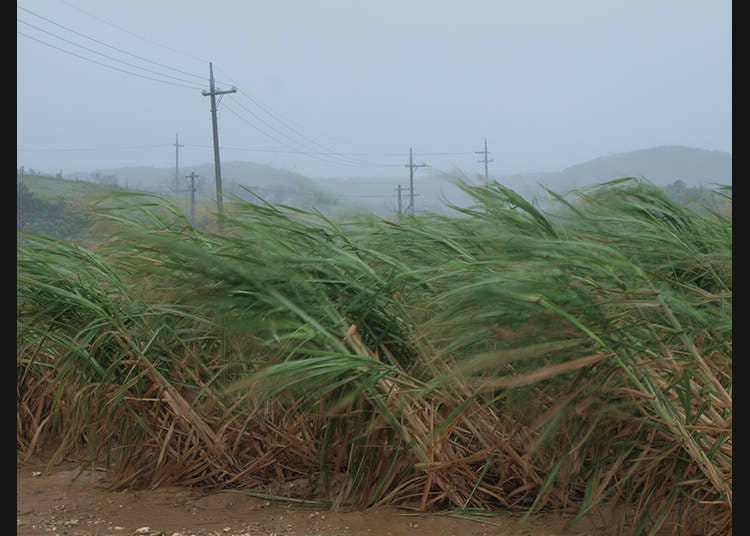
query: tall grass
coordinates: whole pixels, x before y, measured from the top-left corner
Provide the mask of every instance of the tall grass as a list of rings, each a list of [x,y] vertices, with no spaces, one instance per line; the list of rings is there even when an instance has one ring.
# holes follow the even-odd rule
[[[587,515],[626,505],[614,526],[630,533],[655,533],[664,526],[715,534],[731,533],[732,492],[731,389],[731,219],[718,212],[700,214],[675,204],[661,190],[642,180],[627,179],[564,195],[549,191],[551,207],[543,210],[500,184],[479,187],[461,184],[477,203],[450,216],[423,214],[396,222],[364,215],[342,224],[319,213],[265,203],[229,202],[223,233],[195,229],[165,199],[124,194],[98,208],[99,218],[116,234],[96,252],[37,238],[19,243],[18,451],[33,453],[42,440],[60,440],[59,455],[85,445],[91,455],[113,459],[113,486],[151,486],[166,482],[260,491],[286,483],[277,493],[338,506],[396,505],[417,510],[462,509],[557,510]]]

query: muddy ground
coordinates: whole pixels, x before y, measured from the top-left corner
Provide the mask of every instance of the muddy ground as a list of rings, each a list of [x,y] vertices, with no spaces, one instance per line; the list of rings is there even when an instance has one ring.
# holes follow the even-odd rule
[[[602,536],[612,527],[602,520],[591,519],[572,527],[566,527],[567,518],[557,515],[539,515],[524,521],[518,515],[505,513],[478,521],[460,519],[446,515],[416,515],[393,509],[339,512],[295,507],[282,503],[268,501],[234,492],[205,492],[183,488],[163,488],[154,490],[113,492],[106,489],[106,472],[84,471],[70,463],[48,470],[41,464],[17,462],[17,535],[22,536],[244,536],[345,536],[354,535],[413,536]]]

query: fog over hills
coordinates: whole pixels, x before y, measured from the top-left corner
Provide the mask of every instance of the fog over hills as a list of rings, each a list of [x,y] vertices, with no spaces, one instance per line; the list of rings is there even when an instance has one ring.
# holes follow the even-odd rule
[[[642,177],[660,187],[679,181],[690,187],[732,184],[732,157],[731,153],[680,146],[663,146],[613,154],[571,166],[562,170],[494,176],[490,170],[490,177],[530,198],[542,193],[545,186],[560,194],[574,188],[629,176]],[[355,205],[381,213],[395,212],[398,207],[398,190],[400,186],[402,209],[409,205],[409,174],[406,168],[402,178],[370,176],[345,178],[310,178],[295,172],[243,161],[229,161],[221,164],[224,193],[246,196],[242,186],[250,189],[272,202],[293,204],[297,206],[332,205],[337,197],[343,205]],[[453,182],[460,177],[477,184],[483,181],[482,175],[420,167],[414,174],[415,207],[419,210],[444,210],[447,203],[465,205],[471,201]],[[112,181],[123,187],[167,193],[175,192],[175,168],[130,167],[75,174],[89,180]],[[208,163],[180,169],[181,188],[186,192],[188,185],[187,175],[194,171],[199,176],[198,185],[200,196],[213,197],[215,190],[214,164]]]
[[[664,146],[614,154],[571,166],[559,172],[527,173],[516,174],[501,178],[511,183],[542,183],[556,191],[560,191],[629,176],[642,177],[659,186],[665,186],[679,180],[691,187],[704,185],[719,184],[727,185],[732,183],[732,153],[679,146]]]
[[[571,166],[561,171],[553,172],[521,173],[495,177],[490,170],[490,178],[496,180],[529,198],[539,195],[544,195],[542,186],[563,194],[571,189],[630,176],[641,177],[663,188],[679,180],[689,187],[702,186],[710,188],[715,184],[728,185],[732,184],[732,154],[725,152],[678,146],[665,146],[613,154]],[[397,206],[397,187],[409,188],[408,169],[405,174],[404,179],[366,177],[347,179],[330,179],[319,182],[321,186],[345,196],[358,204],[374,209]],[[452,183],[453,179],[461,177],[475,183],[482,183],[483,177],[477,173],[445,172],[429,168],[418,170],[415,174],[416,207],[432,211],[444,205],[445,199],[454,204],[462,205],[469,202],[469,197]],[[404,192],[402,202],[407,203],[408,192]]]
[[[118,185],[136,189],[167,193],[175,190],[176,179],[180,179],[180,189],[187,189],[189,184],[187,176],[194,172],[199,178],[201,189],[213,191],[215,184],[214,164],[212,162],[193,166],[180,166],[179,177],[175,177],[175,168],[141,167],[131,167],[99,170],[75,173],[73,175],[95,181],[97,176],[104,180],[108,177],[116,179]],[[237,161],[222,162],[221,169],[222,180],[225,190],[235,183],[247,186],[283,185],[288,186],[310,183],[310,179],[298,173],[251,162]]]

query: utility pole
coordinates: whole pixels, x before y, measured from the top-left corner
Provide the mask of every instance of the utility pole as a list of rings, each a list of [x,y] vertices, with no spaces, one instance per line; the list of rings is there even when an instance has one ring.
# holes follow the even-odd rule
[[[223,198],[221,176],[217,118],[216,95],[221,95],[238,92],[234,86],[229,90],[217,90],[215,86],[212,66],[212,62],[209,63],[210,71],[210,91],[202,90],[202,96],[210,96],[212,120],[215,171],[217,204],[219,215],[219,227],[223,230]]]
[[[484,158],[478,162],[484,162],[485,174],[485,184],[489,184],[488,167],[488,163],[495,160],[488,160],[488,156],[487,141],[485,137],[484,142],[484,150],[482,151],[475,152],[475,154],[483,154]]]
[[[398,200],[398,215],[401,216],[402,212],[402,197],[401,193],[407,189],[405,188],[401,188],[403,187],[399,184],[397,188]]]
[[[415,213],[415,208],[414,199],[415,195],[414,188],[414,169],[420,167],[429,167],[429,165],[424,163],[420,164],[413,164],[413,154],[412,147],[410,147],[409,156],[409,163],[404,165],[404,167],[408,167],[410,170],[410,201],[408,209],[413,216]]]
[[[403,187],[399,184],[397,188],[398,198],[398,213],[399,217],[403,214],[402,193],[408,190],[408,188],[404,187]],[[415,197],[419,196],[415,193]]]
[[[185,177],[190,178],[190,221],[192,226],[195,227],[195,181],[196,175],[194,171],[192,171],[191,174]]]
[[[177,193],[181,190],[180,186],[179,175],[179,148],[185,145],[179,144],[178,137],[176,133],[175,143],[174,145],[176,150],[175,154],[176,158],[175,171],[175,193]]]

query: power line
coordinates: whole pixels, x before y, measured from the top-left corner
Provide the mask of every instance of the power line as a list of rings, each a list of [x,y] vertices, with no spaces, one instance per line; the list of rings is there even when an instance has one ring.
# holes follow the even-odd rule
[[[192,54],[183,51],[177,50],[144,37],[134,33],[111,22],[96,16],[86,11],[63,0],[57,0],[60,2],[96,20],[144,41],[156,46],[166,49],[178,54],[195,59],[203,63],[208,63],[208,60],[200,58]]]
[[[121,72],[142,78],[163,83],[177,87],[181,87],[193,90],[200,89],[200,88],[189,86],[147,76],[127,70],[112,66],[75,53],[42,40],[29,35],[21,31],[17,31],[18,34],[38,42],[44,45],[87,61]]]
[[[334,156],[387,156],[402,157],[407,154],[404,152],[340,152],[334,151],[310,138],[302,133],[288,122],[274,113],[266,106],[256,100],[245,91],[239,93],[239,96],[246,98],[260,109],[300,137],[309,140],[309,142],[324,150],[324,153],[314,152],[303,153],[306,154],[324,154]],[[462,152],[420,153],[428,155],[470,155],[474,153],[465,151]],[[244,109],[260,120],[257,116],[239,103],[236,103]],[[366,165],[370,165],[370,163],[362,162],[357,162]]]
[[[325,162],[354,167],[401,167],[397,164],[390,165],[388,164],[379,164],[368,162],[358,162],[350,159],[341,161],[337,160],[331,160],[329,157],[341,156],[347,153],[324,152],[302,151],[287,151],[294,154],[302,154]],[[236,111],[226,105],[225,108],[238,118],[265,136],[288,148],[289,144],[270,134],[259,128]],[[250,110],[238,103],[237,104],[242,108],[271,129],[290,140],[295,144],[299,146],[299,142],[280,132],[267,122],[262,119]],[[403,153],[393,153],[394,155],[403,156]],[[325,148],[316,142],[311,142]]]
[[[244,97],[271,117],[301,138],[309,141],[309,143],[323,149],[325,153],[319,153],[314,151],[303,154],[324,154],[332,156],[386,156],[403,157],[407,153],[401,152],[386,152],[382,153],[354,152],[340,152],[334,151],[305,135],[289,123],[274,113],[267,107],[253,98],[245,91],[239,93],[240,98]],[[448,156],[471,155],[475,152],[466,151],[453,152],[423,152],[419,154],[431,156]],[[366,162],[360,160],[348,158],[351,163],[375,167],[372,163]],[[272,128],[269,124],[258,117],[258,116],[239,103],[237,104],[250,113],[257,119]],[[274,132],[279,132],[276,128]]]
[[[266,107],[248,95],[241,93],[240,96],[245,96],[254,104],[261,109],[303,140],[307,140],[302,143],[312,144],[326,151],[323,153],[316,153],[319,154],[323,154],[335,158],[339,158],[352,164],[367,166],[373,165],[373,163],[350,158],[344,155],[348,153],[338,153],[319,143],[313,139],[305,135],[278,116],[272,112]],[[119,51],[158,65],[163,66],[163,64],[160,64],[139,56],[131,54],[116,47],[113,47],[90,37],[60,25],[48,19],[23,8],[20,8],[44,19],[70,31],[87,38]],[[238,102],[237,105],[242,108],[271,129],[281,135],[295,143],[299,144],[300,143],[278,129]],[[469,154],[471,153],[452,152],[454,153],[447,152],[445,153],[424,153],[427,154],[436,154],[450,155]],[[150,72],[155,72],[126,62],[121,62],[127,65],[146,70]],[[402,156],[402,153],[392,153],[391,156]],[[203,78],[201,77],[190,73],[186,73],[193,77]],[[117,61],[121,61],[106,55],[104,56]],[[171,77],[178,80],[188,82],[187,80]],[[54,34],[50,34],[61,39],[63,39]],[[312,150],[306,154],[313,154]],[[77,46],[82,46],[75,43],[71,43]],[[104,55],[95,51],[91,51],[102,55]],[[158,75],[162,73],[154,73]]]
[[[409,153],[404,151],[398,152],[349,152],[309,151],[305,152],[301,151],[281,151],[274,149],[248,148],[242,147],[234,147],[222,146],[222,148],[263,152],[274,152],[294,154],[315,154],[335,156],[366,156],[389,157],[397,157],[402,158]],[[476,153],[471,151],[457,152],[420,152],[421,155],[431,156],[450,155],[471,155]],[[402,167],[402,164],[392,164],[396,167]],[[377,167],[382,167],[382,164],[373,164]],[[191,146],[200,147],[196,145],[189,145]],[[392,165],[386,165],[389,167]]]
[[[315,146],[323,150],[326,154],[334,156],[341,156],[346,153],[337,153],[326,146],[305,135],[268,110],[265,110],[267,114],[276,119],[281,124],[286,126],[288,130],[296,134],[300,138],[304,140],[308,140],[308,144]],[[343,158],[354,164],[358,164],[371,165],[368,163],[349,158]],[[257,106],[262,109],[265,108],[258,103],[258,102],[248,95],[246,97]]]
[[[220,144],[221,150],[230,150],[265,153],[302,155],[309,156],[313,155],[366,156],[390,156],[403,157],[409,153],[404,152],[382,153],[377,152],[331,153],[316,151],[291,150],[267,148],[243,147],[226,145]],[[23,152],[88,152],[145,149],[153,148],[174,147],[175,143],[169,144],[135,145],[129,146],[49,148],[18,148]],[[191,144],[184,144],[180,143],[180,147],[202,148],[209,149],[213,147],[211,145]],[[403,164],[394,164],[372,163],[372,167],[403,167]],[[247,120],[239,115],[235,111],[229,110],[238,118],[246,122]],[[419,153],[423,155],[429,155],[434,153]],[[284,144],[279,140],[271,138],[279,143]],[[225,103],[225,108],[229,108]]]
[[[240,103],[235,103],[249,113],[259,121],[275,132],[289,140],[293,143],[298,145],[301,143],[283,132],[278,130],[271,124],[261,118],[250,110],[245,107]],[[323,153],[315,153],[318,154],[326,155],[341,159],[342,161],[350,164],[365,165],[370,165],[370,163],[359,162],[328,152]],[[314,144],[320,146],[319,144],[312,142]],[[311,155],[313,152],[310,152]]]
[[[20,9],[34,16],[42,19],[54,25],[104,46],[133,57],[152,64],[200,79],[201,80],[205,80],[204,76],[199,75],[168,66],[129,52],[120,48],[114,46],[67,27],[39,14],[25,8],[17,6]]]
[[[395,167],[399,164],[379,164],[354,158],[360,156],[402,157],[406,153],[396,152],[340,152],[334,151],[301,132],[290,123],[276,114],[267,107],[246,93],[240,93],[240,97],[244,97],[262,111],[304,141],[300,142],[280,131],[237,101],[237,105],[275,132],[298,145],[302,144],[313,145],[324,150],[324,152],[312,151],[295,151],[294,154],[301,154],[314,157],[320,156],[329,158],[327,162],[340,163],[329,159],[341,159],[343,164],[364,167]],[[122,53],[152,64],[202,80],[203,76],[172,67],[129,52],[79,32],[23,7],[17,6],[21,10],[75,34]],[[96,16],[63,0],[58,1],[98,21],[113,27],[134,37],[179,54],[201,61],[206,61],[194,55],[161,44],[134,33],[111,22]],[[19,21],[56,38],[117,62],[161,76],[171,78],[178,81],[192,83],[191,81],[141,67],[107,55],[61,37],[22,20]],[[66,49],[58,47],[19,31],[18,33],[45,45],[108,68],[147,79],[191,89],[200,89],[196,87],[172,83],[114,67],[74,53]],[[425,152],[420,154],[433,156],[466,155],[475,153],[462,151],[460,152]],[[289,145],[254,126],[258,131],[285,146]],[[248,124],[252,124],[235,111],[229,110]]]
[[[334,156],[387,156],[402,157],[407,154],[404,152],[340,152],[334,151],[310,138],[299,131],[283,119],[272,112],[265,106],[247,94],[247,92],[241,92],[239,95],[246,98],[267,114],[296,134],[301,138],[308,140],[312,144],[324,150],[326,154]],[[455,152],[419,152],[423,155],[434,156],[448,156],[471,155],[475,153],[471,151],[459,151]],[[251,114],[253,113],[239,103],[236,103]],[[359,161],[358,163],[368,165],[368,163]],[[252,115],[259,119],[256,114]]]
[[[423,155],[434,156],[439,156],[444,155],[442,156],[456,155],[454,156],[461,155],[467,155],[474,154],[474,152],[465,151],[463,152],[421,152],[419,153]]]
[[[346,155],[395,156],[402,156],[404,153],[346,153],[329,151],[325,152],[305,151],[295,151],[296,154],[301,154],[317,158],[325,162],[362,167],[394,167],[398,165],[379,164],[346,158]],[[153,78],[105,64],[56,46],[19,31],[18,33],[47,46],[72,55],[115,70],[147,79],[182,87],[193,89],[199,89],[194,87],[171,83],[164,80]],[[20,19],[16,19],[20,22],[63,41],[117,62],[153,73],[183,81],[189,81],[156,72],[124,61],[102,53],[61,37]],[[275,128],[269,123],[258,116],[240,103],[237,104],[271,129],[298,145],[297,141]],[[283,145],[288,146],[284,142],[258,128],[229,107],[228,110],[263,134]],[[100,43],[99,41],[69,29],[48,19],[23,8],[20,8],[75,33]],[[472,154],[464,152],[435,152],[423,154],[442,155],[451,155]],[[305,139],[309,139],[312,144],[324,148],[324,146],[296,131],[293,127],[289,127],[301,137]],[[284,122],[269,111],[266,112],[280,121]],[[342,162],[331,160],[331,158],[340,158]],[[116,50],[124,52],[116,47],[109,47]],[[254,99],[250,100],[259,105]],[[140,56],[132,55],[140,59]],[[151,62],[161,66],[157,62]],[[411,197],[413,200],[413,191]],[[110,46],[104,43],[105,46]]]
[[[225,105],[225,108],[242,121],[250,126],[262,134],[268,137],[283,146],[290,147],[287,143],[257,127],[257,126],[242,116],[230,107]],[[304,151],[297,151],[296,154],[301,154],[329,163],[353,167],[363,167],[360,165],[354,164],[337,160],[333,160],[325,157],[327,153],[320,154]]]
[[[484,158],[478,162],[484,162],[485,176],[485,183],[489,183],[488,167],[488,163],[495,160],[488,160],[488,156],[487,141],[485,137],[484,142],[484,150],[482,151],[475,152],[475,154],[483,154]]]
[[[222,150],[235,150],[253,152],[271,153],[278,154],[292,154],[310,156],[326,155],[330,153],[326,153],[306,151],[252,148],[220,145]],[[371,165],[366,166],[368,167],[402,167],[402,164],[383,164],[374,163]],[[235,115],[237,117],[244,122],[248,121],[225,105],[225,108]],[[187,144],[186,147],[205,148],[210,148],[210,146],[205,145]],[[255,128],[265,135],[284,145],[281,141],[254,127]],[[338,162],[333,162],[326,160],[326,162],[333,163],[340,163]],[[403,153],[398,153],[399,156],[403,156]]]
[[[289,130],[296,131],[295,127],[285,120],[271,111],[268,107],[259,102],[248,94],[247,92],[242,92],[240,96],[248,99],[252,103],[282,124],[286,126]]]
[[[367,195],[345,194],[336,194],[343,197],[352,198],[378,198],[382,199],[386,198],[390,199],[393,197],[389,195],[377,194]]]
[[[409,153],[404,152],[382,153],[376,152],[338,152],[334,153],[317,151],[285,150],[262,148],[241,147],[221,145],[222,149],[247,151],[252,152],[261,152],[285,154],[315,155],[346,156],[388,156],[403,157]],[[365,163],[366,166],[373,167],[402,167],[402,164]],[[233,113],[233,114],[244,122],[249,122],[246,118],[240,116],[236,111],[232,110],[226,106],[224,107]],[[276,138],[274,138],[256,127],[253,128],[270,137],[283,145],[287,145]],[[210,146],[191,144],[186,144],[187,147],[207,148]],[[419,153],[422,154],[431,154],[429,153]]]
[[[240,97],[244,97],[282,125],[288,130],[300,138],[317,147],[324,150],[326,155],[339,156],[346,153],[337,153],[324,145],[305,135],[292,125],[274,113],[267,107],[259,102],[248,94],[244,92],[240,93]],[[352,164],[371,165],[371,163],[364,162],[349,158],[344,158]],[[253,115],[253,116],[262,121],[259,117],[243,106],[239,103],[238,103],[241,107]],[[264,124],[269,125],[265,121]]]
[[[176,77],[133,64],[84,46],[78,43],[71,41],[60,36],[17,18],[17,21],[22,23],[46,34],[65,42],[106,58],[128,66],[143,70],[161,76],[183,82],[193,83],[193,81],[182,78]]]
[[[18,148],[19,151],[24,152],[85,152],[108,151],[145,149],[152,148],[161,148],[169,146],[171,144],[154,144],[152,145],[124,146],[112,147],[99,147],[77,148]]]
[[[285,150],[262,148],[241,147],[221,145],[222,149],[247,151],[252,152],[263,152],[270,153],[289,154],[312,155],[325,155],[330,153],[308,151],[292,150]],[[205,145],[187,144],[186,147],[207,148],[211,147]],[[242,117],[225,105],[225,108],[230,111],[241,120],[246,121],[246,119]],[[271,138],[280,143],[276,138]],[[345,153],[336,153],[340,155]],[[399,155],[404,156],[400,152]],[[399,163],[398,167],[402,167]],[[265,132],[264,135],[268,135]]]

